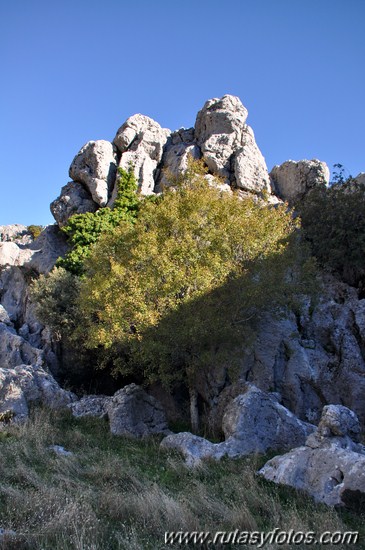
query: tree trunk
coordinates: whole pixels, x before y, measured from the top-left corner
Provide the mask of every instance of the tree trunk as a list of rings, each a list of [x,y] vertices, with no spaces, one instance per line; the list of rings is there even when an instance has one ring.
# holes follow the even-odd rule
[[[190,387],[189,389],[190,401],[190,415],[192,432],[194,433],[198,433],[199,429],[199,423],[198,400],[198,393],[196,389]]]

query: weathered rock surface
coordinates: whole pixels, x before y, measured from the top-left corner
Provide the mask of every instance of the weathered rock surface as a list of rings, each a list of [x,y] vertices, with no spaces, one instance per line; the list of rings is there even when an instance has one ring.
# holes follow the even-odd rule
[[[166,449],[175,450],[181,453],[185,459],[185,462],[188,467],[194,467],[198,466],[206,459],[219,460],[226,455],[226,447],[225,443],[221,443],[215,444],[202,437],[193,434],[189,432],[181,432],[174,434],[170,434],[163,439],[160,445],[162,449]]]
[[[111,401],[111,397],[98,395],[87,395],[79,400],[70,404],[69,407],[71,409],[73,416],[78,417],[90,416],[94,417],[103,418],[108,415],[108,408]]]
[[[361,185],[365,185],[365,172],[361,172],[354,178],[357,183],[357,184]]]
[[[231,444],[239,454],[264,453],[271,450],[292,448],[303,443],[308,435],[315,430],[313,425],[301,421],[285,407],[278,403],[276,397],[259,389],[251,384],[247,384],[245,393],[236,397],[228,406],[224,415],[222,425],[227,444]]]
[[[307,423],[302,422],[288,410],[277,402],[276,397],[262,391],[251,384],[247,384],[243,393],[234,399],[228,406],[223,418],[223,430],[226,440],[221,443],[214,444],[207,440],[189,433],[171,434],[164,439],[160,445],[164,448],[176,449],[181,452],[186,459],[187,465],[192,466],[198,465],[204,459],[209,458],[218,460],[225,456],[235,458],[252,454],[265,453],[271,450],[279,450],[289,449],[297,445],[303,444],[309,434],[314,431],[315,427]]]
[[[13,224],[9,225],[0,225],[0,242],[14,242],[18,244],[28,244],[33,241],[33,236],[26,226],[19,224]]]
[[[72,393],[62,389],[51,375],[40,366],[34,365],[19,365],[14,368],[0,368],[0,413],[10,411],[15,421],[19,421],[25,419],[28,415],[30,403],[38,403],[45,406],[56,409],[65,407],[76,398]]]
[[[140,387],[135,384],[130,384],[115,393],[111,399],[108,406],[108,413],[110,424],[111,433],[115,435],[120,435],[140,438],[146,436],[154,434],[165,434],[169,432],[164,412],[162,407],[156,399],[149,395]]]
[[[365,301],[358,299],[356,290],[330,277],[325,277],[321,298],[312,312],[310,303],[303,304],[302,314],[287,313],[281,316],[265,315],[257,328],[257,333],[250,345],[245,347],[240,366],[240,379],[252,383],[264,391],[277,391],[281,403],[301,419],[315,424],[319,422],[323,407],[328,404],[342,404],[354,410],[363,425],[365,424],[365,402],[363,398],[365,391]],[[227,369],[223,366],[211,370],[209,376],[199,381],[199,393],[212,411],[210,422],[216,424],[215,415],[219,414],[220,398],[224,399],[224,390],[228,374]]]
[[[100,206],[105,206],[107,203],[115,183],[117,164],[117,158],[113,146],[110,142],[103,140],[91,141],[84,145],[74,159],[69,170],[69,175],[73,180],[84,184],[91,194],[93,201]]]
[[[159,124],[149,117],[140,114],[136,114],[128,119],[118,130],[113,142],[116,146],[121,154],[119,166],[126,170],[132,165],[142,194],[147,195],[153,193],[155,185],[154,179],[157,167],[162,158],[164,147],[170,134],[170,130],[162,128]]]
[[[327,186],[330,178],[330,172],[326,163],[315,159],[312,160],[307,160],[295,161],[289,160],[280,165],[274,166],[270,174],[273,185],[274,191],[280,198],[286,201],[291,205],[298,203],[309,190],[320,185]]]
[[[278,456],[269,461],[259,472],[265,478],[276,483],[287,485],[306,492],[316,500],[331,506],[344,505],[356,508],[364,502],[365,496],[365,447],[351,440],[352,434],[359,435],[359,422],[354,413],[345,407],[331,405],[324,408],[322,418],[317,431],[308,437],[305,445],[295,449],[282,456]]]
[[[9,316],[8,313],[2,305],[0,303],[0,323],[2,323],[6,325],[11,326],[12,324]]]
[[[51,203],[50,209],[59,227],[63,227],[72,215],[76,214],[82,214],[88,212],[94,212],[97,210],[98,206],[92,199],[90,194],[81,183],[73,181],[62,187],[60,196]]]
[[[183,128],[171,134],[166,143],[161,163],[162,169],[156,180],[155,192],[159,192],[162,191],[163,187],[171,185],[170,176],[176,178],[187,169],[189,156],[195,159],[201,158],[201,152],[195,140],[194,128],[186,129]]]
[[[198,113],[195,128],[195,135],[205,161],[212,172],[221,176],[229,183],[247,191],[258,193],[264,190],[270,191],[270,180],[264,159],[256,144],[252,129],[246,125],[247,111],[238,98],[229,94],[220,99],[215,98],[206,102],[202,110]]]
[[[43,351],[34,347],[27,341],[24,338],[17,334],[15,329],[0,322],[0,368],[12,368],[18,365],[25,364],[32,364],[40,366],[44,363]]]

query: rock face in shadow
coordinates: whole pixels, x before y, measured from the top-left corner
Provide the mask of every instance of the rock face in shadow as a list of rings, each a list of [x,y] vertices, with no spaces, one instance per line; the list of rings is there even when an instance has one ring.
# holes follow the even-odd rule
[[[280,165],[274,166],[270,174],[273,185],[274,191],[280,198],[286,201],[291,205],[295,205],[299,201],[313,188],[319,186],[327,186],[330,178],[330,172],[326,163],[313,158],[313,160],[307,160],[295,161],[289,160]]]
[[[50,208],[51,212],[59,226],[62,227],[67,224],[69,218],[75,214],[82,214],[88,212],[94,212],[98,209],[98,205],[92,199],[91,195],[87,189],[80,183],[72,181],[70,182],[62,188],[60,196],[51,203]]]
[[[164,411],[159,402],[154,398],[146,393],[141,387],[134,384],[130,384],[115,393],[108,405],[108,414],[110,425],[111,433],[115,435],[119,435],[135,437],[139,438],[155,434],[161,434],[169,432]]]
[[[35,403],[55,409],[64,408],[71,402],[77,398],[73,393],[63,390],[58,384],[49,372],[48,372],[39,365],[19,365],[13,368],[0,368],[0,427],[4,418],[8,421],[21,421],[27,418],[29,411],[29,404]]]
[[[251,384],[247,384],[243,393],[237,396],[228,406],[223,417],[223,431],[226,438],[224,442],[215,444],[205,439],[186,432],[167,436],[161,443],[162,448],[178,450],[183,454],[189,466],[195,466],[200,464],[201,460],[209,458],[219,460],[224,456],[235,458],[252,454],[261,454],[269,451],[289,449],[296,445],[304,443],[307,436],[316,428],[310,424],[301,421],[287,409],[278,403],[276,397],[260,390]]]
[[[130,384],[117,391],[113,396],[88,395],[75,402],[69,404],[69,407],[74,417],[82,417],[89,416],[101,418],[108,418],[109,422],[110,430],[113,435],[140,438],[158,434],[166,434],[170,433],[168,427],[164,410],[159,401],[144,391],[143,388],[135,384]]]
[[[365,447],[357,442],[359,437],[360,429],[359,421],[354,412],[340,405],[330,405],[325,407],[317,430],[307,438],[305,445],[297,448],[282,456],[278,456],[269,461],[258,473],[266,479],[276,483],[290,486],[307,493],[317,501],[332,506],[348,506],[356,509],[360,505],[364,510],[365,494]]]

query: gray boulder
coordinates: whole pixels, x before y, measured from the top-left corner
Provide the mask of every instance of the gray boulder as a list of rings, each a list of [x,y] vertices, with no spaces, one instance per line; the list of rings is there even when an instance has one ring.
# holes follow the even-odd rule
[[[90,416],[99,418],[103,418],[107,417],[108,413],[108,408],[111,401],[111,397],[104,396],[98,395],[88,395],[83,397],[79,400],[70,404],[69,407],[71,411],[73,416],[78,417]]]
[[[136,114],[128,119],[118,130],[114,139],[114,143],[121,155],[119,166],[127,171],[132,164],[138,184],[139,183],[141,194],[148,195],[153,193],[155,185],[155,177],[157,168],[162,158],[164,147],[170,134],[170,130],[161,128],[159,124],[149,117],[140,114]],[[115,197],[115,192],[110,203],[112,204]]]
[[[18,245],[14,242],[0,242],[0,267],[12,266],[17,265],[21,250]]]
[[[62,389],[51,375],[39,365],[19,365],[14,368],[0,368],[0,413],[8,413],[9,417],[17,421],[23,420],[28,416],[30,403],[37,403],[55,409],[64,408],[71,402],[76,399],[76,395]]]
[[[14,242],[18,244],[28,244],[34,239],[31,233],[28,229],[28,227],[20,224],[12,224],[10,225],[0,225],[0,242]]]
[[[0,323],[0,368],[12,368],[18,365],[25,364],[29,364],[42,365],[44,361],[44,358],[42,350],[35,348],[25,339],[16,333],[15,329],[3,323]]]
[[[23,316],[27,306],[27,284],[23,273],[20,267],[7,267],[7,268],[0,270],[0,302],[6,311],[9,317],[11,322],[15,322],[20,325],[23,321]]]
[[[51,203],[50,208],[51,212],[60,228],[67,224],[69,218],[75,214],[82,214],[88,212],[94,212],[97,210],[98,206],[92,199],[90,194],[81,183],[72,181],[63,187],[62,188],[60,196]]]
[[[219,460],[228,453],[224,443],[217,443],[215,444],[202,437],[200,437],[189,432],[182,432],[175,434],[170,434],[163,439],[160,445],[161,448],[167,450],[174,450],[180,452],[185,459],[185,464],[189,467],[197,467],[201,465],[203,460],[210,459],[215,460]]]
[[[256,144],[252,129],[246,123],[247,111],[237,96],[225,95],[221,99],[215,98],[206,102],[202,110],[198,112],[195,128],[195,134],[197,143],[201,150],[203,157],[211,172],[220,176],[226,181],[246,191],[259,193],[265,190],[270,192],[270,180],[264,159]]]
[[[84,184],[91,194],[93,201],[98,205],[102,207],[106,205],[115,183],[117,167],[117,161],[113,146],[110,142],[103,140],[90,141],[83,146],[72,162],[69,171],[69,175],[73,180]]]
[[[245,393],[236,397],[228,406],[224,415],[222,425],[227,444],[231,444],[234,451],[241,455],[256,453],[264,453],[270,450],[289,449],[304,443],[308,435],[314,431],[314,426],[300,420],[286,408],[277,402],[277,397],[262,391],[253,385],[247,384]]]
[[[202,460],[209,458],[219,460],[224,456],[234,458],[276,450],[290,449],[305,442],[307,436],[314,431],[315,427],[298,419],[288,410],[277,402],[276,396],[263,392],[254,386],[247,384],[243,392],[229,404],[223,418],[223,430],[226,438],[224,442],[215,444],[205,439],[189,433],[172,434],[165,438],[161,443],[162,448],[175,449],[182,453],[188,466],[198,466]]]
[[[161,163],[161,167],[156,182],[155,192],[160,192],[164,187],[172,185],[170,179],[172,177],[176,178],[187,169],[189,156],[195,159],[201,158],[201,153],[200,149],[195,142],[194,128],[186,129],[183,128],[171,134],[166,143]]]
[[[3,305],[0,304],[0,323],[2,323],[6,325],[11,326],[12,324],[9,316],[8,313],[3,306]]]
[[[365,172],[361,172],[354,178],[355,182],[359,185],[365,185]]]
[[[303,198],[306,193],[315,187],[320,186],[327,186],[330,178],[330,172],[326,163],[315,159],[311,160],[307,160],[295,161],[289,160],[280,165],[275,165],[270,174],[275,194],[292,205],[294,205]]]
[[[110,424],[111,434],[140,438],[154,434],[165,434],[169,432],[163,408],[157,400],[148,394],[140,387],[135,384],[130,384],[115,393],[108,405],[108,413]]]
[[[365,498],[365,447],[351,440],[349,436],[355,432],[358,436],[359,422],[354,413],[345,407],[332,405],[324,408],[323,414],[318,431],[308,437],[305,445],[295,449],[284,455],[275,457],[267,463],[258,473],[265,478],[279,484],[287,485],[303,491],[312,496],[316,501],[324,503],[330,506],[348,506],[356,508]]]

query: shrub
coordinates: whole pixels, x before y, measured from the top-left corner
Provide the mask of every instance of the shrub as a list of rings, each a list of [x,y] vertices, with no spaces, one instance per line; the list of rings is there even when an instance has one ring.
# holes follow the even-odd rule
[[[39,225],[30,225],[27,227],[27,231],[31,233],[34,240],[37,239],[43,230],[43,226]]]
[[[335,174],[334,183],[330,188],[320,187],[314,189],[308,194],[300,208],[302,224],[306,237],[311,245],[313,253],[321,266],[339,275],[345,282],[358,287],[363,291],[365,283],[365,268],[364,264],[365,246],[365,186],[359,184],[351,177],[344,180],[342,169],[338,174]]]
[[[104,234],[93,248],[87,261],[85,277],[82,282],[80,303],[88,347],[105,349],[104,366],[112,364],[115,371],[142,376],[147,381],[159,380],[167,385],[182,379],[188,386],[191,395],[193,428],[197,427],[196,404],[196,383],[199,373],[232,355],[232,348],[242,340],[243,331],[262,309],[273,306],[297,291],[302,267],[306,260],[298,239],[297,226],[286,206],[272,207],[209,187],[201,174],[189,169],[176,189],[168,189],[155,202],[147,201],[141,204],[138,217],[134,225],[122,223],[111,233]]]
[[[110,207],[101,208],[94,213],[77,214],[71,217],[68,222],[62,229],[67,236],[72,247],[65,258],[60,258],[57,263],[57,266],[62,267],[74,274],[81,275],[85,269],[83,267],[85,259],[90,255],[91,246],[96,243],[102,233],[111,231],[123,221],[133,223],[137,215],[139,204],[139,199],[136,193],[137,185],[132,168],[128,171],[119,168],[119,178],[117,182],[118,188],[117,196],[112,210]]]

